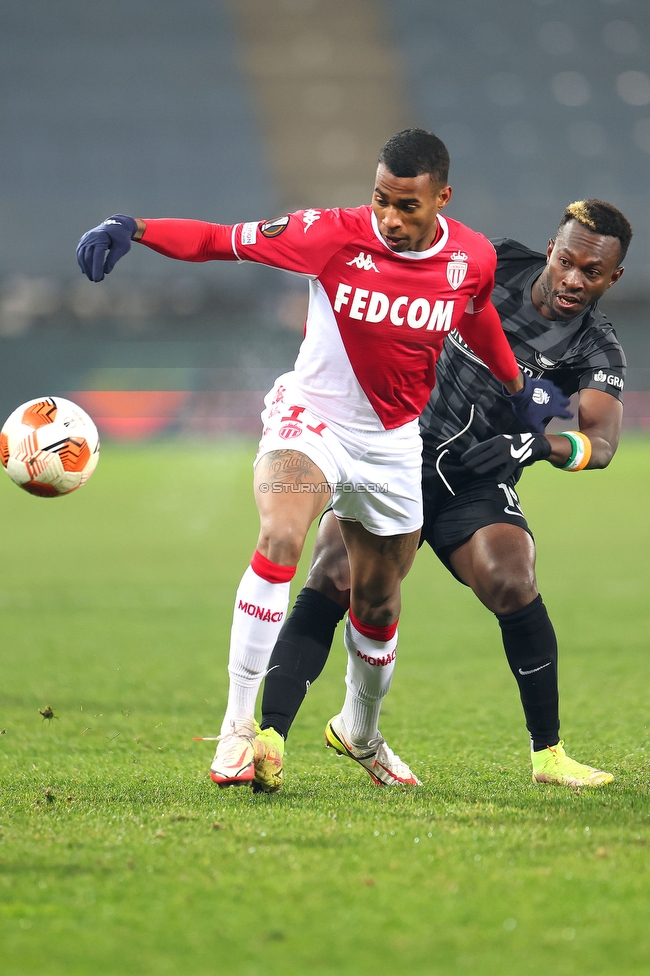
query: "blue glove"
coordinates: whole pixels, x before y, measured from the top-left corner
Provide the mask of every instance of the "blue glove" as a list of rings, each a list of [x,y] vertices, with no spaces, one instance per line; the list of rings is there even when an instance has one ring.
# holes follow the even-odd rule
[[[511,435],[498,435],[475,445],[464,452],[461,456],[461,461],[477,477],[492,477],[505,480],[516,474],[521,468],[532,464],[539,460],[548,458],[551,452],[550,442],[543,434],[523,433]]]
[[[510,403],[517,419],[526,430],[541,434],[552,417],[570,418],[574,415],[568,410],[569,399],[552,381],[543,379],[533,379],[524,373],[524,388],[511,396],[504,388],[503,392],[505,397]]]
[[[117,214],[108,218],[99,225],[84,234],[77,247],[77,261],[82,271],[90,281],[99,282],[112,271],[117,261],[130,250],[132,239],[137,230],[137,222],[132,216]]]

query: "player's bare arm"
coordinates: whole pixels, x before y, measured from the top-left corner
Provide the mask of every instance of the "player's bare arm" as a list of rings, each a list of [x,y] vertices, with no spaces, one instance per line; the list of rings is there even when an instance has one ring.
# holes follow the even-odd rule
[[[609,464],[617,448],[620,436],[623,413],[623,404],[610,394],[597,390],[587,389],[580,392],[579,399],[578,430],[587,436],[591,445],[591,456],[584,468],[591,469],[604,468]],[[565,436],[545,435],[551,446],[551,452],[548,459],[552,464],[561,467],[568,461],[571,451],[571,443]]]
[[[525,383],[523,373],[520,371],[519,375],[514,379],[503,384],[504,387],[508,394],[513,395],[523,390]]]

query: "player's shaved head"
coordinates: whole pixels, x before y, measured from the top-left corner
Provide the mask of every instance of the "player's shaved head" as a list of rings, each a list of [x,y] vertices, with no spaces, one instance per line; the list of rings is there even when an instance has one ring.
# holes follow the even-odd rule
[[[573,202],[565,210],[560,221],[558,232],[573,219],[594,233],[604,236],[617,238],[620,245],[620,253],[619,262],[623,261],[627,252],[633,233],[631,225],[621,211],[611,204],[597,199],[587,199]]]
[[[391,137],[381,150],[378,161],[395,176],[401,178],[412,178],[428,173],[435,187],[447,185],[450,161],[448,150],[442,141],[433,133],[420,128],[408,128]]]

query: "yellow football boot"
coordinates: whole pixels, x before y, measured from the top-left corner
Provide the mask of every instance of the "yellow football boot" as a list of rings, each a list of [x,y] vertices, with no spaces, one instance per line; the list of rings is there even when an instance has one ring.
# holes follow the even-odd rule
[[[578,762],[567,756],[564,750],[564,742],[560,741],[557,745],[531,753],[533,766],[532,779],[533,783],[548,783],[573,787],[598,787],[606,785],[612,782],[614,778],[612,774]]]

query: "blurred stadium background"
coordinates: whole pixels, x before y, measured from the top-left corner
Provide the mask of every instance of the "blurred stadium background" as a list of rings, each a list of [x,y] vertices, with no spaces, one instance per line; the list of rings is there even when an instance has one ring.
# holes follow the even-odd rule
[[[73,253],[80,234],[111,213],[192,217],[224,222],[268,218],[302,206],[356,205],[368,202],[377,152],[388,136],[409,124],[435,129],[451,149],[454,198],[449,213],[491,236],[512,236],[543,251],[567,202],[589,195],[616,203],[631,220],[636,231],[623,278],[606,302],[631,364],[626,402],[626,425],[650,427],[650,344],[646,324],[650,304],[650,7],[646,0],[446,0],[114,0],[110,5],[74,0],[0,0],[0,38],[2,85],[0,180],[0,415],[42,393],[71,395],[92,413],[105,436],[131,440],[177,431],[199,434],[257,433],[262,396],[277,374],[290,367],[299,343],[306,304],[305,283],[275,271],[232,264],[175,264],[138,246],[103,285],[90,285],[78,271]]]

